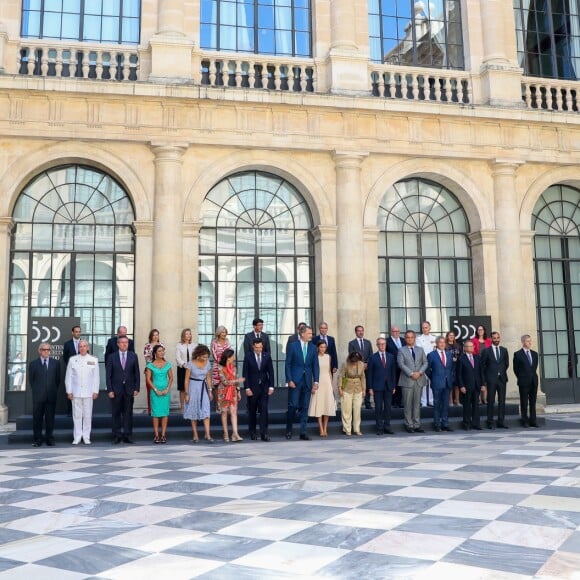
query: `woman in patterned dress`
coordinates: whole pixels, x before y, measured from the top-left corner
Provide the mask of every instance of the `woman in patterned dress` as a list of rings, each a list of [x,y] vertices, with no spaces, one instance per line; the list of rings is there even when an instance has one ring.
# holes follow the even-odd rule
[[[218,396],[218,409],[221,413],[221,417],[223,430],[223,436],[225,443],[230,441],[228,430],[228,422],[227,418],[229,413],[231,419],[232,429],[231,442],[239,442],[243,440],[238,433],[238,428],[237,415],[238,403],[241,399],[241,391],[240,384],[244,382],[246,378],[237,378],[235,366],[235,354],[232,349],[228,349],[223,352],[219,362],[219,369],[220,383],[217,390]]]
[[[193,443],[199,443],[197,424],[198,421],[203,421],[205,436],[205,440],[209,443],[214,443],[210,431],[210,401],[214,398],[210,387],[211,383],[211,365],[209,361],[210,351],[207,346],[199,344],[194,350],[191,359],[186,368],[185,383],[185,398],[184,419],[191,421],[193,436]]]

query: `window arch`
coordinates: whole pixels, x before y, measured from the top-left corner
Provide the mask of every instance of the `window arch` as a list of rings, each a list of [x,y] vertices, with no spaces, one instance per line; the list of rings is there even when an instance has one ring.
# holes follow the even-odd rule
[[[305,201],[296,188],[282,178],[266,172],[250,171],[231,175],[213,187],[204,200],[202,207],[203,224],[200,233],[200,286],[198,310],[199,315],[198,328],[200,342],[209,343],[217,326],[223,323],[228,329],[232,343],[241,355],[244,334],[252,330],[252,318],[259,317],[265,321],[265,331],[269,333],[274,362],[278,369],[279,384],[284,384],[283,351],[287,338],[300,321],[312,322],[314,313],[312,217]]]
[[[385,332],[393,323],[402,327],[418,329],[422,320],[430,320],[434,332],[447,331],[450,316],[472,314],[472,285],[471,256],[468,236],[469,224],[464,209],[452,193],[439,184],[423,179],[408,179],[397,183],[388,190],[380,204],[376,223],[381,229],[379,240],[379,298],[381,327]]]
[[[576,0],[516,0],[514,4],[519,64],[527,75],[543,77],[575,80],[579,78],[580,66],[580,3]]]
[[[66,165],[47,170],[33,178],[23,190],[18,198],[13,211],[15,226],[12,237],[10,286],[8,358],[9,368],[20,352],[26,354],[26,339],[30,317],[38,316],[65,317],[80,317],[83,336],[89,340],[92,352],[102,360],[107,340],[118,325],[125,324],[132,333],[134,293],[134,238],[132,226],[135,213],[127,193],[117,181],[101,170],[81,165]]]
[[[549,402],[580,402],[578,355],[580,351],[580,190],[566,185],[556,185],[547,189],[535,205],[532,218],[532,228],[535,232],[534,241],[534,252],[537,304],[537,314],[540,344],[541,367]]]

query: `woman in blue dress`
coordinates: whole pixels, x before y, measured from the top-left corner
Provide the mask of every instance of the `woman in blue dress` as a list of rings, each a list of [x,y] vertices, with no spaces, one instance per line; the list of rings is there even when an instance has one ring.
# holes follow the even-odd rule
[[[147,364],[145,369],[147,386],[150,391],[151,414],[153,422],[154,436],[154,443],[166,444],[166,434],[170,405],[170,392],[173,380],[172,365],[164,359],[165,353],[165,348],[160,344],[156,344],[152,351],[152,361]],[[159,427],[161,423],[161,434],[159,434]]]
[[[208,347],[200,344],[193,351],[191,359],[186,368],[185,381],[185,398],[184,419],[191,421],[193,436],[193,442],[198,444],[199,440],[197,428],[197,421],[203,420],[205,439],[209,444],[214,442],[210,433],[210,402],[213,397],[212,392],[210,387],[212,383],[211,374],[211,364],[209,363],[210,351]]]

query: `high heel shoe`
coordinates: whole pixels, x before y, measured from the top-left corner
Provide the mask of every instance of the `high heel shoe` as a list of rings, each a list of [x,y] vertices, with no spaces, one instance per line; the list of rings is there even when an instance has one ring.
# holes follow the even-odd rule
[[[240,434],[232,434],[232,442],[239,442],[243,441],[243,438],[238,435]]]
[[[230,439],[228,435],[224,435],[223,440],[225,443],[229,443],[230,441]],[[233,437],[232,438],[233,440]]]
[[[160,440],[158,435],[155,435],[153,441],[154,444],[159,444],[160,442]]]
[[[214,443],[214,439],[210,436],[206,436],[205,435],[204,440],[208,442],[207,443],[211,444]]]

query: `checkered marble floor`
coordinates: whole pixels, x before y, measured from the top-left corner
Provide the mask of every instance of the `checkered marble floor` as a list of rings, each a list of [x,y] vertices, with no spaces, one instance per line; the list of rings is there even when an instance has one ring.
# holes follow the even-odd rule
[[[0,447],[0,578],[33,580],[188,578],[221,579],[335,578],[340,579],[424,578],[469,579],[580,578],[580,426],[575,428],[416,435],[398,434],[394,437],[332,438],[327,440],[255,442],[229,444],[108,446],[40,448]]]

